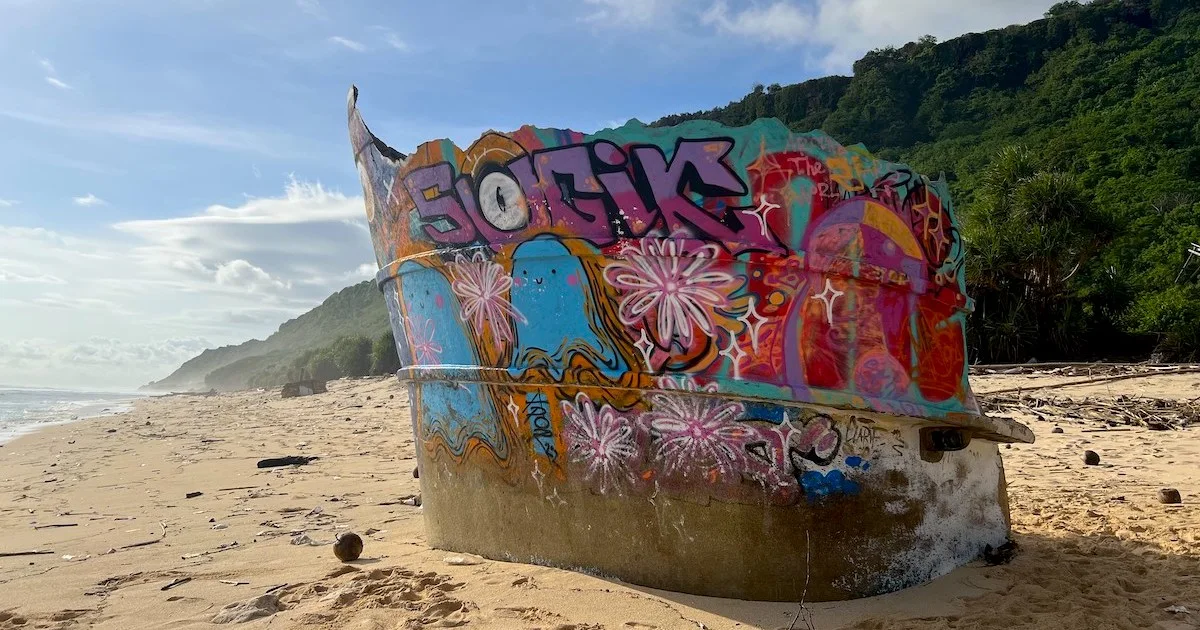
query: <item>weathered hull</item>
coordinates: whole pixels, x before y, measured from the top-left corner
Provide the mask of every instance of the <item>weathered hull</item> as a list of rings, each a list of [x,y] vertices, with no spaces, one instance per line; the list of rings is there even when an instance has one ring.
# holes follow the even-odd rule
[[[498,475],[484,467],[462,466],[421,448],[418,452],[428,542],[436,548],[474,553],[493,559],[555,566],[651,587],[711,596],[778,601],[831,601],[871,596],[922,583],[977,558],[985,545],[999,546],[1008,539],[1009,519],[1001,459],[995,441],[975,440],[965,450],[949,453],[937,464],[920,460],[918,429],[910,423],[885,421],[865,425],[862,418],[834,414],[836,426],[854,436],[841,446],[837,465],[807,467],[826,478],[807,487],[775,488],[772,501],[753,496],[713,498],[704,484],[691,493],[609,491],[525,473],[521,479]]]
[[[427,528],[432,545],[497,558],[579,569],[652,587],[749,599],[818,601],[868,596],[923,582],[970,560],[1008,535],[1007,505],[998,442],[1032,441],[1027,427],[981,415],[967,381],[963,252],[946,187],[817,133],[794,135],[775,120],[735,129],[703,122],[656,130],[635,124],[591,135],[527,127],[511,134],[488,133],[464,152],[446,141],[423,144],[412,156],[401,155],[372,137],[351,99],[350,126],[385,295],[411,400]]]

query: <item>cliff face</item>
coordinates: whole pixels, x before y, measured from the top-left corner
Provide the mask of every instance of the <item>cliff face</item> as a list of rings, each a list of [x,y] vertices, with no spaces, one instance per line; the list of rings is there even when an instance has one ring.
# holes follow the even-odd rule
[[[328,346],[340,338],[350,336],[366,336],[373,339],[388,332],[388,315],[375,281],[364,281],[333,294],[320,305],[298,317],[282,324],[277,331],[265,340],[251,340],[238,345],[206,350],[163,379],[146,385],[141,390],[164,391],[184,391],[207,390],[211,387],[224,390],[245,388],[259,371],[274,363],[290,361],[309,350]],[[206,382],[207,377],[218,371],[221,377],[219,383]]]

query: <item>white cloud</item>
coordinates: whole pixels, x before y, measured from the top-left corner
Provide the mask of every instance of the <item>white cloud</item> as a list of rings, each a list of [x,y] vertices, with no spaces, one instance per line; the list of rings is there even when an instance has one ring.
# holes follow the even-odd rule
[[[44,78],[47,83],[59,89],[66,90],[73,90],[72,86],[57,77],[56,69],[52,62],[46,58],[38,58],[39,64],[47,74]]]
[[[254,293],[258,293],[290,289],[290,284],[274,278],[265,271],[242,259],[238,259],[218,266],[215,272],[215,280],[217,284]]]
[[[891,45],[899,46],[929,34],[944,40],[966,33],[1026,22],[1042,17],[1048,5],[1047,0],[1010,0],[974,3],[967,9],[960,0],[912,0],[906,3],[889,0],[818,0],[811,4],[780,0],[765,4],[756,4],[733,10],[723,0],[718,0],[700,16],[701,22],[724,34],[758,41],[780,47],[804,47],[817,50],[816,60],[827,71],[848,72],[853,62],[869,50]]]
[[[191,311],[184,315],[199,324],[220,327],[229,324],[253,324],[257,325],[266,324],[274,327],[303,313],[305,309],[285,308],[244,308],[246,309],[215,311]]]
[[[0,199],[0,207],[11,207],[19,204],[19,202],[15,200]]]
[[[407,43],[402,40],[397,34],[388,32],[385,36],[385,40],[389,46],[400,51],[408,51],[409,47]]]
[[[767,6],[752,6],[731,15],[725,2],[719,1],[710,7],[702,16],[702,22],[717,26],[720,30],[742,37],[756,38],[772,41],[785,41],[792,38],[797,38],[796,44],[802,43],[800,37],[804,30],[814,24],[813,16],[800,8],[786,2],[776,2]]]
[[[74,158],[52,153],[39,154],[36,158],[48,164],[93,173],[104,175],[124,175],[126,171],[109,165],[104,165],[89,161]]]
[[[398,51],[407,52],[412,49],[407,42],[403,39],[392,29],[386,26],[380,25],[371,25],[370,30],[376,32],[381,33],[383,38],[383,42],[388,46]]]
[[[94,206],[107,205],[107,202],[91,193],[89,193],[85,196],[73,198],[73,202],[77,205],[87,207]]]
[[[325,19],[325,13],[318,0],[296,0],[296,5],[300,11],[313,17],[320,19]]]
[[[319,286],[347,286],[375,278],[379,269],[375,263],[364,263],[353,270],[341,273],[329,274],[314,268],[308,268],[309,276],[297,280],[297,284]]]
[[[172,365],[190,358],[210,345],[205,339],[194,337],[169,339],[144,343],[131,343],[104,337],[94,337],[86,341],[69,346],[61,352],[70,357],[71,361],[103,365],[112,363],[125,364],[140,362],[156,365]]]
[[[233,223],[258,224],[283,224],[306,223],[321,221],[365,220],[365,211],[361,197],[348,197],[339,192],[325,189],[319,182],[303,181],[291,176],[281,197],[250,197],[243,205],[234,207],[218,204],[211,205],[200,215],[165,219],[133,221],[117,224],[117,229],[143,234],[156,228],[190,225]]]
[[[192,336],[161,339],[143,342],[135,342],[100,336],[96,336],[67,343],[62,343],[42,338],[11,340],[0,339],[0,365],[11,366],[12,372],[0,372],[0,383],[12,385],[40,385],[86,387],[118,387],[131,390],[135,384],[128,381],[130,377],[147,380],[157,374],[163,374],[212,345],[206,338]]]
[[[21,340],[55,338],[46,344],[50,357],[36,369],[15,368],[0,345],[0,383],[134,386],[163,377],[203,348],[191,346],[162,365],[121,364],[131,353],[123,349],[102,369],[76,370],[69,362],[76,346],[86,345],[93,336],[137,347],[156,347],[160,339],[206,339],[219,346],[267,336],[282,322],[312,308],[336,291],[373,276],[372,250],[361,197],[344,195],[318,184],[291,179],[279,196],[249,198],[237,204],[216,204],[195,213],[158,220],[129,221],[81,238],[40,228],[0,227],[0,343],[11,347]],[[109,346],[91,343],[97,352]]]
[[[216,149],[250,152],[271,156],[295,158],[298,153],[294,146],[296,142],[290,136],[217,124],[202,123],[163,113],[106,114],[76,113],[57,115],[0,109],[0,117],[7,118],[41,126],[109,134],[134,139],[173,142]]]
[[[340,36],[332,36],[328,38],[330,42],[340,45],[350,50],[357,52],[366,52],[366,46],[358,41]]]
[[[4,270],[0,270],[0,283],[24,283],[47,284],[65,284],[65,280],[51,275],[24,275],[14,272]]]
[[[44,272],[36,266],[23,261],[6,258],[0,258],[0,284],[6,283],[41,284],[66,284],[65,280],[57,276]]]
[[[676,0],[586,0],[587,4],[596,8],[580,19],[584,21],[614,25],[650,26],[668,18],[678,4]]]
[[[137,239],[131,254],[145,266],[169,272],[168,281],[199,282],[211,290],[216,288],[241,295],[250,290],[262,300],[319,300],[346,285],[346,270],[356,270],[371,250],[362,199],[324,188],[321,184],[290,178],[282,196],[249,198],[239,206],[215,204],[198,214],[161,219],[121,222],[113,227]],[[309,283],[316,269],[326,280],[318,284]]]
[[[113,301],[101,299],[77,296],[68,296],[54,292],[49,292],[33,298],[30,303],[51,308],[79,310],[99,309],[114,312],[123,312]]]

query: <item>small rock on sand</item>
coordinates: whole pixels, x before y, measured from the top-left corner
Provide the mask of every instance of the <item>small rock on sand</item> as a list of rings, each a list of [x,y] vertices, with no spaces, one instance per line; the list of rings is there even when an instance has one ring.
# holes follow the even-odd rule
[[[1163,488],[1159,490],[1159,501],[1164,504],[1179,504],[1183,502],[1179,490],[1172,488]]]
[[[277,595],[267,594],[249,600],[233,603],[225,606],[212,618],[211,623],[220,624],[241,623],[272,615],[279,611],[279,599]]]
[[[1052,433],[1057,434],[1063,434],[1064,430],[1060,427],[1055,427],[1052,429]]]
[[[1084,456],[1084,464],[1091,466],[1099,465],[1100,461],[1100,455],[1094,451],[1086,450]]]
[[[454,566],[468,566],[480,564],[480,560],[466,556],[458,555],[460,556],[449,556],[444,559],[444,563]]]

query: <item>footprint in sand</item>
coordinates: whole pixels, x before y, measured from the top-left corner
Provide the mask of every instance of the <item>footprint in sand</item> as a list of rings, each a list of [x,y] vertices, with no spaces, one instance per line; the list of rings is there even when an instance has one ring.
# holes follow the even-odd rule
[[[467,617],[468,605],[458,600],[447,599],[428,606],[418,618],[410,620],[408,626],[413,627],[419,626],[452,627],[464,625],[468,622]]]
[[[80,609],[68,609],[55,612],[43,617],[26,617],[17,613],[13,610],[0,611],[0,630],[11,630],[31,628],[56,628],[77,627],[77,620],[86,615],[97,612],[96,610]]]
[[[497,617],[511,619],[519,619],[528,622],[543,622],[561,618],[559,614],[535,607],[527,607],[514,606],[510,607],[501,607],[494,610]]]
[[[10,610],[11,611],[0,611],[0,629],[20,628],[24,628],[29,621],[25,617],[21,616]]]
[[[317,583],[295,587],[280,598],[288,608],[296,609],[307,623],[344,627],[352,622],[366,628],[374,627],[377,612],[387,612],[393,619],[408,612],[403,628],[440,627],[455,627],[468,623],[470,613],[477,608],[474,604],[453,598],[447,594],[462,587],[464,583],[452,581],[452,577],[432,572],[416,572],[400,568],[387,568],[364,571],[350,567],[343,567],[330,573]]]

